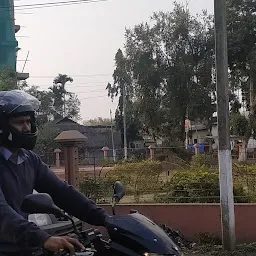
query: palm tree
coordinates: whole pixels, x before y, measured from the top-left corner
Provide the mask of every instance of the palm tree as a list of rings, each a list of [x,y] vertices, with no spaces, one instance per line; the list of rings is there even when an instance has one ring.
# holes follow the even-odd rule
[[[62,116],[65,117],[66,113],[66,96],[67,92],[65,88],[66,83],[68,82],[72,83],[73,82],[73,78],[68,76],[69,75],[63,74],[58,74],[58,75],[53,81],[54,85],[58,86],[59,84],[59,88],[58,89],[60,90],[63,102]]]

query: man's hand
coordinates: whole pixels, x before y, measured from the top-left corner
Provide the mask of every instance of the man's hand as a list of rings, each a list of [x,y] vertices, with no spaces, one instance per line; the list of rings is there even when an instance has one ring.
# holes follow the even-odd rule
[[[73,254],[75,254],[75,247],[81,249],[81,250],[85,250],[84,246],[76,239],[68,237],[69,236],[56,237],[58,236],[52,236],[46,240],[44,244],[44,248],[52,252],[57,253],[61,251],[62,250],[64,250],[68,252],[72,255]]]

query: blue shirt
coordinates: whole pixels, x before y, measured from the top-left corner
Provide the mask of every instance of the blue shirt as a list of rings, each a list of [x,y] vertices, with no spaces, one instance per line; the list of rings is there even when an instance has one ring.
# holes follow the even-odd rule
[[[17,155],[13,153],[8,149],[6,147],[0,146],[0,153],[5,159],[5,160],[9,161],[9,160],[18,165],[22,163],[27,159],[28,155],[29,154],[26,154],[25,150],[21,149],[20,150]]]

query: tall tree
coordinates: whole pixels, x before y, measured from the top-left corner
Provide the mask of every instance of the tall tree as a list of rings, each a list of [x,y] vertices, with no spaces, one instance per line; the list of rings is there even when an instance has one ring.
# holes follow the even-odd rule
[[[79,120],[80,118],[80,108],[81,104],[77,96],[77,95],[66,90],[66,84],[69,82],[73,83],[73,78],[72,78],[65,74],[60,74],[53,80],[54,84],[53,86],[49,88],[52,94],[53,102],[54,113],[53,114],[55,119],[61,117],[66,117],[70,118],[74,120]]]
[[[235,116],[233,122],[235,127],[242,126],[235,131],[242,131],[244,137],[243,146],[243,157],[240,157],[242,161],[246,160],[246,150],[249,139],[253,134],[254,138],[256,135],[256,76],[256,35],[255,31],[256,23],[256,4],[255,0],[227,0],[227,13],[228,41],[229,66],[231,79],[233,88],[242,90],[243,100],[246,104],[247,108],[249,111],[249,117],[247,120],[247,125],[244,126],[246,118],[238,115]]]
[[[108,95],[112,98],[119,96],[119,101],[115,116],[116,129],[121,131],[122,138],[124,141],[124,117],[123,119],[124,111],[124,101],[125,99],[126,113],[126,118],[127,132],[126,130],[127,144],[128,144],[134,140],[139,138],[139,132],[141,127],[140,123],[137,118],[135,118],[137,112],[134,101],[133,96],[133,87],[131,86],[132,80],[131,75],[129,71],[129,64],[122,51],[119,49],[115,56],[115,65],[116,67],[114,71],[113,76],[114,82],[112,86],[109,82],[106,88],[108,91]],[[123,93],[125,89],[125,94]]]
[[[33,86],[35,85],[30,86],[26,83],[28,82],[23,82],[19,87],[20,90],[23,90],[35,97],[40,101],[40,105],[38,110],[36,114],[37,118],[37,124],[40,129],[45,123],[46,123],[52,120],[55,113],[55,111],[53,105],[54,100],[51,91],[40,90],[38,86]]]
[[[65,74],[60,74],[54,79],[53,83],[54,83],[53,87],[51,87],[51,89],[55,96],[54,106],[57,112],[58,111],[62,116],[66,116],[67,112],[67,106],[68,106],[67,102],[72,95],[66,91],[66,83],[68,82],[72,83],[73,82],[73,78]],[[67,101],[67,96],[69,97]]]
[[[19,89],[23,90],[27,92],[37,98],[41,103],[38,111],[37,112],[37,123],[39,127],[41,127],[48,122],[58,118],[60,118],[64,117],[59,111],[63,105],[59,106],[57,103],[60,98],[60,93],[59,95],[56,91],[48,90],[49,91],[44,90],[40,90],[38,86],[30,86],[25,82],[19,86]],[[67,100],[66,117],[73,119],[75,121],[80,119],[80,102],[77,96],[73,93],[67,92],[68,95]]]
[[[144,130],[150,134],[155,138],[160,137],[164,138],[171,143],[184,141],[184,124],[187,117],[193,121],[198,119],[206,121],[210,124],[211,117],[216,108],[214,103],[215,99],[215,92],[214,81],[212,78],[212,72],[214,65],[214,34],[212,18],[205,13],[197,17],[191,16],[188,10],[185,6],[175,3],[174,11],[165,13],[163,12],[155,13],[151,19],[151,23],[146,23],[140,24],[126,31],[125,57],[126,61],[126,71],[130,76],[131,81],[128,86],[132,105],[136,105],[137,117],[141,123]],[[115,86],[109,86],[109,91],[116,90]],[[119,101],[119,109],[121,105]]]

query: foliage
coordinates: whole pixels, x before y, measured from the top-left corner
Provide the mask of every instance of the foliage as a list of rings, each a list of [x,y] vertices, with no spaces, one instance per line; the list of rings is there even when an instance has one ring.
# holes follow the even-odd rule
[[[110,167],[115,165],[114,160],[113,158],[104,159],[104,158],[99,161],[100,166],[106,167]]]
[[[178,159],[178,162],[182,161],[183,162],[185,161],[186,163],[190,162],[193,155],[192,151],[189,149],[185,149],[184,147],[180,146],[181,147],[176,147],[164,148],[160,151],[163,151],[159,154],[156,150],[156,159],[160,161],[165,161],[165,160],[169,161],[173,161],[173,158],[175,158],[175,163]]]
[[[227,15],[228,35],[229,65],[232,71],[245,71],[251,68],[255,68],[255,62],[256,44],[255,46],[256,39],[256,35],[254,29],[256,26],[256,21],[255,12],[256,14],[255,1],[253,0],[227,0]]]
[[[141,125],[142,125],[138,117],[139,115],[138,111],[136,110],[135,105],[130,102],[127,102],[127,109],[126,107],[127,115],[126,131],[127,137],[127,141],[128,145],[132,142],[137,140],[141,140],[143,139],[141,135],[140,137],[141,128],[142,130]],[[122,141],[123,143],[124,135],[124,121],[122,111],[119,109],[118,108],[115,115],[116,129],[117,130],[121,131],[121,135]]]
[[[108,94],[112,99],[120,94],[119,103],[115,115],[115,121],[117,130],[121,131],[122,141],[124,137],[124,108],[123,110],[124,104],[124,100],[125,98],[126,123],[127,129],[126,133],[127,139],[128,144],[135,140],[142,139],[139,135],[141,128],[141,123],[138,117],[138,113],[135,102],[132,101],[132,92],[130,91],[131,87],[131,81],[132,83],[131,75],[128,71],[128,64],[127,60],[123,54],[123,52],[119,49],[115,56],[115,65],[116,67],[114,71],[113,76],[114,82],[112,86],[109,82],[106,88],[108,90]]]
[[[202,167],[210,168],[212,167],[216,167],[218,164],[218,159],[213,158],[213,156],[211,155],[204,154],[200,154],[198,155],[193,155],[192,159],[190,163],[190,166],[192,170],[202,169]]]
[[[155,195],[155,201],[163,203],[220,203],[219,178],[219,172],[209,171],[204,167],[203,169],[196,171],[178,171],[173,173],[170,181],[163,185],[163,190],[165,193],[161,192],[161,193]],[[234,184],[234,198],[235,202],[244,203],[248,202],[249,200],[248,196],[245,192],[242,186],[238,184]]]
[[[125,49],[125,55],[121,54],[119,50],[116,56],[121,56],[121,65],[117,65],[113,77],[118,73],[119,81],[125,83],[127,87],[127,104],[131,104],[137,108],[131,112],[138,113],[141,130],[154,138],[161,137],[167,138],[170,141],[184,141],[184,124],[187,113],[191,120],[199,119],[202,120],[209,120],[215,110],[214,99],[213,95],[215,91],[212,81],[214,38],[212,19],[213,18],[204,13],[199,17],[193,17],[184,6],[175,3],[175,9],[171,12],[161,13],[154,13],[150,23],[144,23],[137,25],[132,29],[127,29],[125,36],[126,40]],[[115,83],[107,88],[112,97],[120,94],[119,103],[119,115],[122,115],[121,107],[122,99],[122,91]]]
[[[110,118],[105,118],[99,117],[97,118],[83,121],[83,125],[88,126],[99,126],[97,125],[104,126],[110,126],[114,124],[112,123]]]
[[[86,175],[84,175],[80,182],[79,188],[82,193],[89,198],[97,202],[98,203],[104,203],[106,198],[111,198],[113,195],[113,186],[115,182],[115,180],[109,178],[109,179],[98,178],[96,179],[89,177]]]
[[[193,159],[194,164],[188,165],[183,170],[169,171],[170,175],[168,179],[163,169],[162,163],[155,161],[148,160],[134,163],[118,163],[104,176],[95,180],[89,179],[84,185],[83,191],[102,201],[104,199],[109,200],[112,192],[111,185],[117,180],[121,181],[125,186],[127,196],[130,197],[131,202],[143,202],[144,198],[147,202],[162,203],[220,203],[219,172],[217,168],[213,169],[207,168],[207,158],[205,164],[202,157]],[[256,201],[256,165],[241,165],[235,164],[233,167],[234,193],[234,199],[236,203],[251,203]]]
[[[23,90],[37,98],[40,102],[40,105],[38,110],[36,114],[36,121],[39,128],[40,128],[46,123],[50,121],[55,112],[53,106],[53,96],[51,92],[47,91],[41,91],[38,86],[29,86],[25,81],[20,87],[19,89]]]
[[[0,91],[6,91],[15,89],[19,88],[17,87],[16,76],[15,71],[14,71],[10,69],[0,69]]]
[[[242,89],[243,102],[246,103],[247,109],[251,111],[248,120],[238,115],[235,116],[233,122],[233,126],[238,135],[246,136],[245,141],[247,142],[252,134],[255,134],[256,128],[255,108],[256,104],[255,100],[256,98],[256,57],[256,34],[254,30],[256,26],[256,15],[255,0],[227,0],[227,16],[228,38],[228,49],[231,86],[233,89]]]
[[[72,78],[65,74],[59,74],[53,81],[54,85],[53,86],[48,89],[50,89],[52,94],[53,94],[53,106],[56,113],[55,113],[54,117],[57,118],[61,116],[63,117],[67,117],[73,119],[79,119],[80,103],[77,96],[73,93],[67,91],[66,88],[66,84],[69,82],[73,83],[73,78]]]
[[[148,160],[143,161],[134,163],[124,163],[118,164],[114,166],[113,170],[108,173],[107,177],[110,177],[115,180],[120,180],[125,186],[128,194],[134,194],[138,197],[142,194],[146,192],[151,192],[154,190],[159,188],[159,182],[158,184],[159,176],[162,171],[162,167],[160,162]]]
[[[58,135],[60,132],[57,128],[52,126],[53,125],[46,125],[41,129],[39,130],[38,135],[37,141],[35,149],[36,150],[42,155],[43,155],[50,152],[53,154],[55,149],[58,148],[58,145],[54,140]]]
[[[80,119],[80,108],[81,104],[79,100],[77,95],[74,93],[68,92],[70,93],[67,93],[68,96],[66,100],[65,117],[67,117],[75,121],[81,120]]]
[[[30,86],[25,82],[20,85],[18,88],[25,91],[37,98],[41,103],[39,109],[36,114],[37,114],[37,125],[41,128],[47,123],[55,119],[63,117],[64,112],[63,88],[63,84],[59,85],[57,82],[59,81],[62,82],[62,76],[68,81],[72,79],[64,75],[60,75],[54,80],[57,84],[49,88],[51,90],[40,90],[38,86],[33,86],[35,85]],[[65,111],[67,117],[77,121],[80,117],[79,115],[80,107],[80,102],[77,96],[73,93],[68,92],[64,87],[65,95],[66,93],[65,100],[65,105],[66,103]]]
[[[231,115],[231,119],[230,126],[231,132],[233,135],[244,136],[248,138],[249,136],[250,138],[251,133],[248,129],[249,125],[249,120],[244,116],[239,113]],[[249,135],[248,133],[249,131]]]

